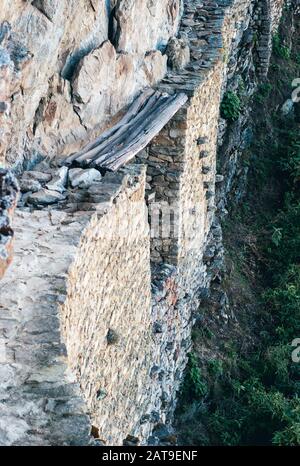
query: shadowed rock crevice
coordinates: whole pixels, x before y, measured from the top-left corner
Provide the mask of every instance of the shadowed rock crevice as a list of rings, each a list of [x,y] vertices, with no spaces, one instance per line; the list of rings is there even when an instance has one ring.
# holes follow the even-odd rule
[[[32,3],[32,5],[36,8],[51,22],[53,22],[53,11],[51,7],[51,2],[50,2],[46,0],[33,0]],[[50,9],[49,6],[49,2],[50,4]],[[48,5],[48,9],[47,7]]]
[[[12,260],[13,254],[13,239],[14,233],[12,227],[12,219],[17,201],[19,189],[17,182],[13,174],[4,169],[0,169],[0,279],[3,277],[6,270]]]

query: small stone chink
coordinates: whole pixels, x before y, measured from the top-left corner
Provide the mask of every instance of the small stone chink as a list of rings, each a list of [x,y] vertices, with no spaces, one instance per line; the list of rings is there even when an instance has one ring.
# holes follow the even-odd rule
[[[199,137],[196,141],[197,145],[199,146],[204,144],[208,142],[208,138],[205,136],[203,137]]]
[[[202,174],[206,175],[207,174],[211,172],[211,167],[209,166],[203,166],[202,169]]]
[[[109,329],[106,337],[107,341],[108,344],[111,345],[117,344],[119,340],[119,336],[118,336],[117,332],[112,329]]]
[[[123,444],[125,446],[135,446],[139,445],[140,441],[139,438],[135,437],[131,435],[129,435],[124,439]]]
[[[100,401],[106,398],[108,394],[107,395],[107,391],[101,388],[97,390],[96,397],[99,402]]]
[[[99,428],[93,425],[92,425],[91,429],[91,433],[92,437],[96,438],[94,439],[98,439],[100,438],[99,433]]]
[[[163,326],[161,322],[155,322],[153,326],[153,333],[155,334],[159,334],[163,333]]]
[[[207,158],[209,156],[209,152],[207,151],[201,151],[199,155],[199,158],[202,159]]]
[[[206,194],[206,199],[208,200],[213,198],[214,196],[214,192],[210,191],[207,191]]]

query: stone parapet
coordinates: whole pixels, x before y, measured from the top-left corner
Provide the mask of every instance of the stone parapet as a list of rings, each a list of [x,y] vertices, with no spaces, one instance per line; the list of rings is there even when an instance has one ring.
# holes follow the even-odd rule
[[[16,236],[14,263],[0,284],[1,294],[0,326],[1,362],[0,445],[7,445],[80,445],[89,443],[90,422],[98,426],[100,437],[111,443],[119,444],[138,424],[143,399],[142,386],[151,387],[146,384],[150,362],[151,338],[149,232],[144,200],[145,173],[142,167],[130,167],[123,174],[102,182],[106,193],[105,199],[93,204],[93,209],[72,211],[68,208],[18,209],[14,221]],[[130,416],[122,416],[127,408]]]

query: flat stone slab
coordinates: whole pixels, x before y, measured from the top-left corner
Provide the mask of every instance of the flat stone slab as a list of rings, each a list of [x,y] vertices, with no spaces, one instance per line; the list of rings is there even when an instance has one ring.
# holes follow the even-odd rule
[[[77,187],[82,188],[89,188],[94,182],[99,181],[101,180],[101,176],[100,172],[95,169],[90,169],[84,170],[80,168],[69,169],[69,179],[70,183],[73,188]]]
[[[65,200],[65,196],[57,191],[51,191],[48,189],[43,189],[39,191],[32,194],[27,197],[27,203],[35,206],[42,205],[49,205]]]
[[[46,188],[52,191],[59,191],[57,192],[62,193],[66,190],[67,186],[68,175],[68,171],[67,167],[62,167],[57,170],[57,172],[49,183],[47,183]]]

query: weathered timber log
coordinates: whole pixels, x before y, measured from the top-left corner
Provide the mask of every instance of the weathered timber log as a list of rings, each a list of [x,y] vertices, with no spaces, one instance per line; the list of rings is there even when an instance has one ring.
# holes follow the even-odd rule
[[[147,115],[143,120],[138,122],[138,124],[131,128],[126,138],[121,139],[118,144],[105,153],[104,153],[90,165],[94,167],[105,166],[105,162],[109,160],[113,157],[117,158],[120,151],[126,148],[130,147],[133,142],[142,135],[143,135],[145,130],[153,121],[157,120],[160,116],[170,105],[170,96],[166,97],[161,97],[161,100],[157,102],[156,106]]]
[[[134,138],[134,137],[142,132],[145,125],[150,122],[153,117],[157,116],[164,106],[168,105],[167,101],[167,97],[161,95],[153,107],[148,111],[144,114],[138,119],[128,128],[123,132],[113,145],[109,145],[102,150],[100,156],[94,157],[90,164],[92,166],[97,166],[104,161],[113,154],[117,152],[129,144]]]
[[[114,134],[124,125],[138,114],[141,109],[147,101],[155,92],[152,88],[145,90],[138,98],[133,101],[125,115],[112,127],[103,132],[100,136],[88,144],[78,152],[71,155],[64,161],[65,165],[69,165],[80,156],[86,153],[97,146],[105,140]]]
[[[116,171],[123,165],[129,161],[137,154],[146,147],[149,143],[161,130],[174,115],[186,102],[189,98],[184,94],[179,94],[171,103],[167,108],[162,111],[159,118],[151,122],[148,127],[144,129],[144,132],[135,138],[135,139],[129,147],[125,148],[118,153],[114,155],[108,160],[103,164],[101,164],[101,168],[105,168],[112,171]]]
[[[79,163],[83,162],[82,164],[87,166],[90,162],[96,158],[102,154],[100,153],[106,153],[112,148],[118,144],[120,140],[124,139],[124,134],[134,125],[138,123],[144,119],[147,114],[151,112],[158,100],[161,98],[159,93],[154,93],[149,99],[142,109],[138,114],[123,125],[110,137],[99,144],[93,149],[76,158],[76,162]]]
[[[149,143],[161,130],[181,107],[185,104],[188,99],[187,95],[183,93],[171,95],[149,89],[144,92],[133,102],[128,111],[118,123],[106,131],[96,139],[87,145],[79,152],[68,157],[65,162],[66,165],[76,164],[84,167],[86,166],[113,171],[115,171],[123,165],[128,162],[138,153],[146,147]]]

